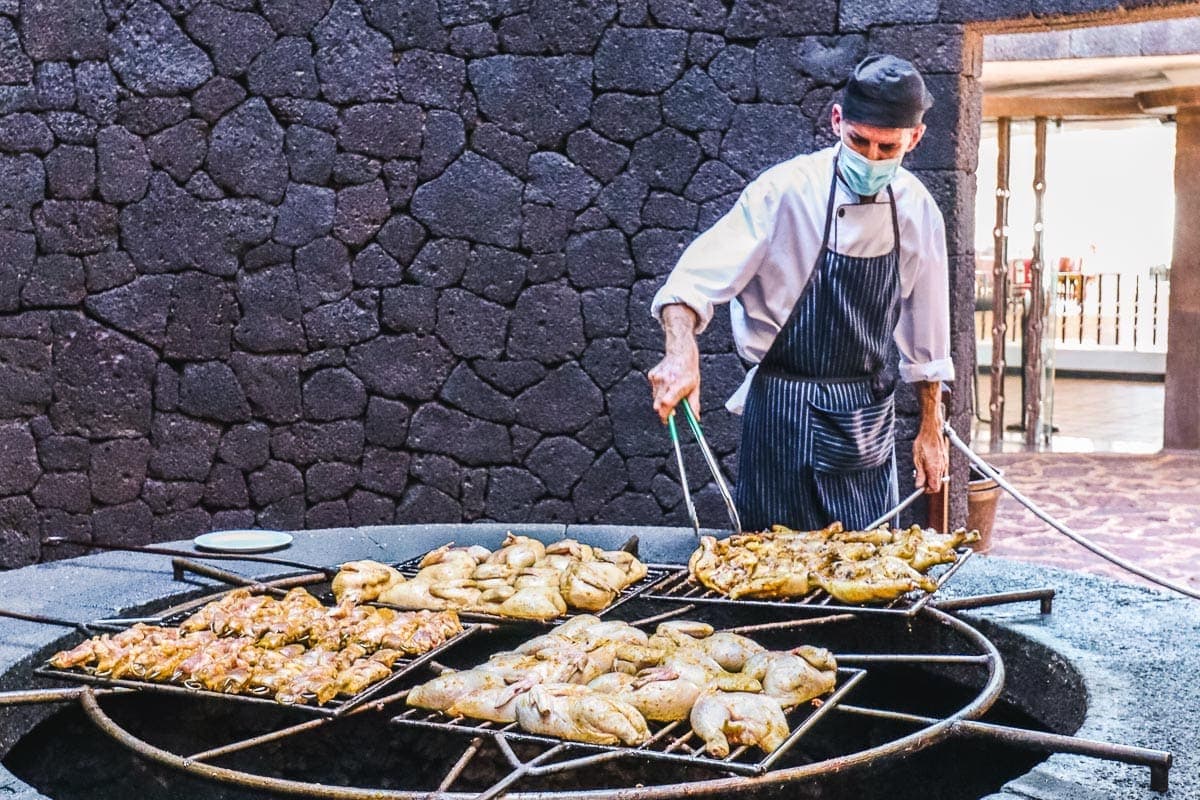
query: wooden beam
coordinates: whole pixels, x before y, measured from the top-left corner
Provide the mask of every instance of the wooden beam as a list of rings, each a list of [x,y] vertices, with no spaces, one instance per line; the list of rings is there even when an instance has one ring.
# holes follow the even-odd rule
[[[982,107],[984,118],[1032,118],[1089,117],[1118,118],[1143,116],[1147,113],[1134,97],[1069,97],[1019,96],[990,96],[985,94]]]
[[[991,452],[1001,452],[1003,440],[1005,401],[1004,385],[1005,367],[1005,350],[1008,310],[1008,211],[1011,194],[1010,175],[1011,119],[1003,117],[998,120],[997,131],[998,146],[996,200],[993,236],[994,240],[992,324],[992,351],[989,412],[990,416],[990,433],[989,444]]]
[[[1138,93],[1135,99],[1145,112],[1173,113],[1181,106],[1195,106],[1200,105],[1200,86],[1180,86]]]

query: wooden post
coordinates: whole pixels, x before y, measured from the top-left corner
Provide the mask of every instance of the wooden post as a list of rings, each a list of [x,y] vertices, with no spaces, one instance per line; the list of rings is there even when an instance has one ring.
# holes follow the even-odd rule
[[[1042,345],[1045,310],[1045,300],[1043,288],[1043,239],[1047,118],[1039,117],[1035,119],[1035,159],[1033,183],[1035,210],[1030,270],[1029,299],[1023,333],[1024,373],[1023,419],[1026,446],[1031,449],[1036,448],[1042,435],[1042,369]]]
[[[1005,401],[1004,383],[1006,364],[1005,353],[1008,307],[1008,270],[1007,259],[1008,227],[1008,210],[1011,193],[1009,185],[1010,171],[1011,118],[1005,117],[998,120],[997,127],[998,148],[993,272],[991,387],[989,404],[990,420],[990,451],[1000,451],[1003,437]]]

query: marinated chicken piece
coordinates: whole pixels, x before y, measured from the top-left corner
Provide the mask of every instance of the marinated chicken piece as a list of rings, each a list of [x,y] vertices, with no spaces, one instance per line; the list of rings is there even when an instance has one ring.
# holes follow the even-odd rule
[[[781,565],[777,567],[761,563],[751,577],[730,589],[727,593],[731,599],[747,598],[769,600],[804,596],[812,589],[809,570],[791,565]]]
[[[579,614],[551,629],[550,634],[568,637],[574,637],[576,633],[602,622],[600,618],[596,616],[588,614]]]
[[[774,698],[753,693],[709,691],[703,694],[692,708],[689,718],[692,730],[706,742],[706,752],[717,758],[726,758],[731,751],[731,746],[757,746],[768,754],[785,742],[790,729],[782,709]]]
[[[469,693],[485,689],[492,689],[507,685],[503,677],[497,673],[478,670],[467,670],[446,673],[413,688],[409,693],[406,699],[407,704],[415,707],[441,711],[446,710],[461,697]]]
[[[524,693],[536,688],[536,680],[527,679],[505,686],[480,689],[468,692],[460,696],[444,712],[453,717],[467,717],[473,719],[480,719],[505,724],[517,721],[517,702]]]
[[[428,592],[435,597],[445,601],[452,607],[458,609],[465,608],[475,605],[480,599],[482,592],[474,582],[467,579],[431,584]]]
[[[745,636],[724,632],[717,632],[699,642],[700,649],[716,661],[723,669],[733,672],[738,672],[742,671],[748,659],[755,654],[766,650],[763,646]]]
[[[584,670],[586,657],[583,653],[576,651],[555,651],[551,653],[528,655],[509,652],[503,652],[492,655],[486,663],[475,667],[476,670],[488,671],[500,675],[510,684],[529,678],[535,679],[539,682],[571,682]]]
[[[582,637],[582,640],[590,646],[595,646],[602,642],[609,642],[644,645],[648,643],[649,638],[645,632],[623,621],[613,620],[611,621],[596,622],[586,627],[576,638]]]
[[[625,576],[625,586],[633,584],[645,577],[647,573],[647,566],[632,554],[622,550],[610,551],[598,550],[596,554],[596,559],[620,567]]]
[[[793,531],[778,525],[765,532],[731,536],[721,541],[705,536],[688,563],[692,577],[707,588],[733,598],[780,599],[802,596],[819,587],[845,603],[888,602],[917,587],[932,591],[937,583],[921,574],[933,566],[956,560],[955,547],[978,536],[961,530],[947,536],[915,526],[905,530],[876,529],[868,531],[846,531],[837,523],[818,531]]]
[[[841,562],[835,565],[828,575],[818,575],[816,579],[820,587],[842,603],[856,604],[891,601],[910,591],[919,588],[931,592],[937,589],[937,582],[918,572],[905,561],[897,557],[881,556],[861,561]]]
[[[392,567],[370,560],[360,560],[342,564],[332,583],[332,590],[337,600],[350,599],[356,602],[365,602],[377,599],[382,591],[392,584],[404,581],[404,577]]]
[[[724,691],[744,691],[753,692],[761,690],[761,684],[757,679],[745,674],[726,671],[713,659],[698,648],[677,649],[662,660],[660,667],[676,674],[680,677],[699,686],[715,688]]]
[[[445,545],[426,554],[420,562],[418,574],[415,579],[420,579],[428,583],[441,583],[471,578],[478,565],[473,553],[465,549]]]
[[[50,663],[83,669],[110,677],[182,682],[187,687],[218,692],[274,695],[282,703],[327,702],[338,694],[353,694],[391,674],[391,666],[405,653],[423,653],[463,630],[455,611],[402,613],[393,610],[358,606],[347,599],[329,609],[299,587],[280,599],[237,592],[208,604],[188,618],[193,630],[139,625],[118,634],[95,637],[79,647],[54,655]],[[230,635],[240,631],[251,635]]]
[[[546,553],[545,546],[538,540],[523,536],[518,536],[509,532],[502,547],[490,555],[486,563],[497,564],[504,564],[517,569],[521,569],[532,566],[545,557]]]
[[[520,569],[512,583],[513,588],[518,589],[533,587],[546,587],[557,588],[562,578],[562,571],[551,567],[533,566]]]
[[[701,639],[711,635],[714,631],[712,626],[701,622],[673,620],[659,624],[656,628],[655,633],[647,639],[650,646],[667,651],[672,651],[679,648],[688,648],[697,647]]]
[[[683,678],[676,672],[668,668],[656,668],[642,671],[622,690],[615,694],[634,707],[648,720],[663,721],[673,721],[687,719],[692,707],[703,691],[703,686]]]
[[[554,587],[536,586],[519,590],[499,605],[500,615],[521,619],[533,619],[544,620],[567,614],[567,606],[561,594]]]
[[[592,744],[607,745],[622,744],[632,746],[644,743],[650,736],[645,720],[637,710],[614,696],[597,692],[585,686],[569,684],[544,684],[533,688],[516,700],[517,721],[521,728],[532,733]]]
[[[777,652],[765,651],[752,656],[748,661],[742,674],[761,681],[763,693],[778,700],[781,706],[788,708],[796,706],[832,691],[836,683],[836,663],[829,651],[819,648],[804,646],[788,652]]]
[[[645,668],[658,665],[672,652],[647,645],[632,643],[619,643],[615,652],[614,669],[618,671],[632,675]]]
[[[611,605],[617,596],[624,579],[624,573],[614,565],[594,561],[590,562],[577,562],[560,573],[560,593],[568,606],[589,611],[600,611]],[[611,575],[612,570],[616,572],[616,576]]]
[[[386,588],[377,598],[379,602],[383,602],[401,609],[412,610],[428,609],[433,610],[443,610],[451,607],[450,602],[442,598],[434,596],[431,591],[432,587],[431,582],[419,576],[401,583],[395,583]]]

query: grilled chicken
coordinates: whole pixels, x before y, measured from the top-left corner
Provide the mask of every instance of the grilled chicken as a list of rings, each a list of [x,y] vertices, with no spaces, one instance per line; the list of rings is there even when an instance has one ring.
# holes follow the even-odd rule
[[[455,612],[400,613],[393,610],[358,606],[347,598],[331,609],[323,606],[303,589],[292,589],[282,600],[238,590],[204,606],[177,628],[137,625],[118,634],[96,637],[71,650],[55,654],[49,663],[60,668],[79,668],[104,677],[180,682],[189,687],[217,692],[271,695],[280,703],[327,702],[340,694],[351,695],[392,674],[392,665],[406,653],[425,653],[462,630]]]
[[[880,556],[858,561],[842,561],[833,566],[828,575],[818,575],[816,579],[821,588],[841,602],[852,604],[891,601],[916,588],[932,591],[937,590],[937,583],[913,568],[908,562],[893,556]]]
[[[637,745],[649,739],[649,731],[645,720],[635,708],[616,697],[595,691],[586,686],[571,684],[544,684],[535,687],[516,700],[516,720],[523,729],[532,733],[553,736],[572,741],[603,745]]]
[[[690,713],[689,719],[693,731],[705,741],[707,753],[718,758],[725,758],[731,751],[731,746],[743,745],[756,746],[769,754],[784,742],[789,732],[788,722],[777,700],[768,696],[743,692],[718,692],[708,691],[697,700]]]
[[[914,589],[935,590],[936,582],[922,574],[931,567],[956,560],[955,548],[978,538],[978,533],[960,530],[947,536],[915,526],[905,530],[846,531],[837,523],[818,531],[796,531],[778,526],[762,533],[740,534],[719,541],[712,537],[704,537],[688,563],[692,577],[706,587],[731,598],[778,599],[803,596],[819,587],[843,603],[889,602]]]

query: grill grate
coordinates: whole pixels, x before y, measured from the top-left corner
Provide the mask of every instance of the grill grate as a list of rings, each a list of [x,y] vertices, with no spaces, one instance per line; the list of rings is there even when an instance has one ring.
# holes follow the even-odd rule
[[[607,754],[611,757],[625,756],[709,767],[717,771],[746,775],[758,775],[767,771],[829,713],[833,710],[866,674],[864,669],[838,668],[838,687],[817,706],[805,704],[786,712],[790,733],[786,740],[770,754],[763,754],[755,748],[739,746],[723,759],[706,754],[703,741],[684,720],[668,723],[648,721],[652,738],[638,747],[593,745],[525,732],[514,723],[505,725],[459,717],[451,719],[436,711],[414,708],[409,708],[392,718],[391,723],[401,726],[431,729],[472,736],[484,736],[516,742],[537,743],[567,751],[576,750],[582,753]]]
[[[367,687],[353,696],[334,699],[321,706],[305,704],[284,705],[269,696],[228,693],[190,687],[179,683],[159,682],[129,678],[116,679],[79,670],[60,669],[44,664],[34,669],[34,674],[42,677],[101,686],[137,689],[168,694],[181,694],[194,697],[206,697],[252,704],[265,704],[277,708],[293,708],[307,713],[331,717],[337,717],[381,694],[386,689],[393,686],[436,657],[481,630],[481,626],[466,624],[461,632],[450,638],[437,647],[417,656],[401,658],[394,662],[391,675]],[[166,619],[184,618],[189,614],[182,612]]]
[[[678,574],[665,580],[643,596],[647,599],[666,601],[769,608],[783,608],[812,613],[843,612],[848,613],[893,615],[912,617],[919,613],[933,598],[934,593],[915,590],[886,604],[878,605],[852,605],[841,603],[822,590],[816,590],[802,597],[773,600],[732,599],[708,588],[693,579],[687,570],[681,570]],[[932,568],[929,574],[935,578],[938,591],[959,570],[973,552],[969,547],[956,549],[956,560],[952,563]]]

